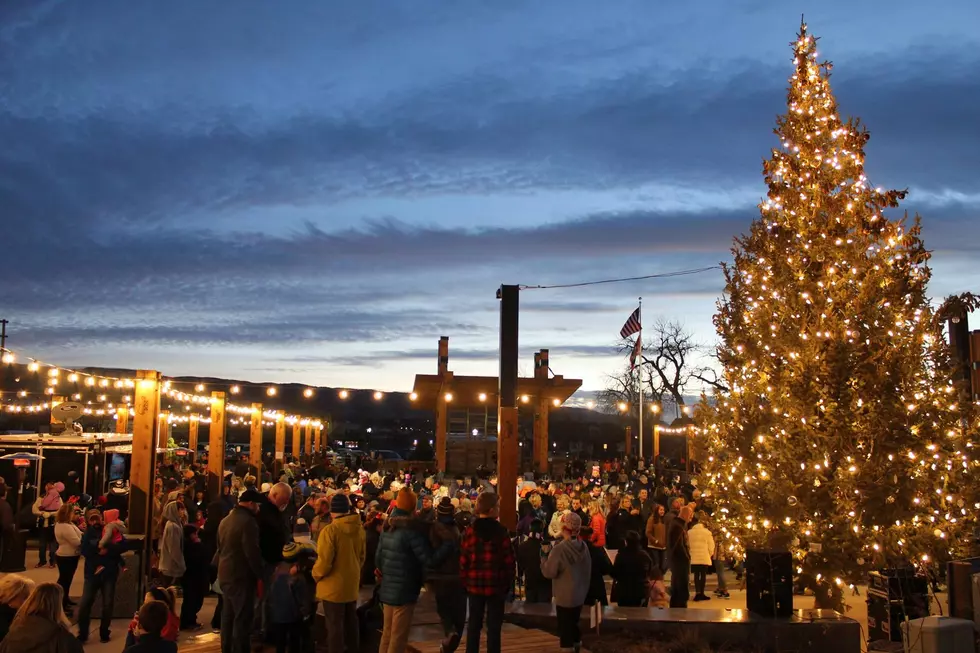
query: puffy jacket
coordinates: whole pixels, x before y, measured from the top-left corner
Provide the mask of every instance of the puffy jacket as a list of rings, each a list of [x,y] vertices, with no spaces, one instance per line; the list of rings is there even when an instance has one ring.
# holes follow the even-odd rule
[[[358,601],[361,568],[365,561],[366,553],[365,532],[358,515],[352,514],[335,519],[321,530],[317,543],[317,559],[312,571],[316,586],[316,599],[335,603],[346,603]]]
[[[180,506],[178,502],[172,501],[165,506],[163,512],[163,519],[165,523],[159,545],[160,554],[159,561],[159,569],[161,574],[179,579],[184,575],[186,568],[183,551],[184,535],[184,529],[180,517],[179,510]]]
[[[599,547],[605,547],[606,543],[606,521],[605,516],[600,513],[602,512],[598,512],[592,516],[589,525],[593,529],[593,533],[591,539],[592,544]]]
[[[691,565],[712,565],[712,556],[715,550],[715,543],[711,533],[702,523],[697,523],[688,530],[688,539],[690,551]]]
[[[399,509],[395,509],[387,522],[381,535],[376,556],[376,567],[381,575],[379,598],[383,604],[395,606],[405,605],[417,602],[424,580],[425,569],[431,564],[439,564],[450,549],[448,544],[435,553],[430,545],[426,532],[427,525]]]

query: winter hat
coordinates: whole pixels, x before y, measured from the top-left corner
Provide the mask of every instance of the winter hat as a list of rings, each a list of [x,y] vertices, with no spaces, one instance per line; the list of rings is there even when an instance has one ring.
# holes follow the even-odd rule
[[[110,509],[105,511],[104,515],[104,519],[106,523],[114,522],[119,520],[119,516],[120,512],[116,509]]]
[[[438,517],[452,517],[454,514],[454,507],[451,501],[448,497],[443,497],[438,504],[436,511]]]
[[[418,501],[417,495],[407,487],[403,487],[398,493],[396,500],[396,507],[401,510],[410,513],[415,511]]]
[[[330,512],[333,514],[349,514],[351,506],[348,497],[342,493],[335,493],[330,500]]]
[[[102,513],[98,510],[93,508],[85,511],[85,521],[88,522],[93,516],[97,517],[102,518]]]
[[[581,519],[578,514],[570,511],[562,517],[562,529],[573,536],[578,536],[580,530],[582,525]]]
[[[301,518],[297,518],[293,529],[294,535],[298,536],[303,535],[308,535],[310,532],[310,528],[308,524],[305,519]]]
[[[271,483],[265,482],[266,483],[262,483],[260,492],[264,493],[268,493],[271,489],[272,487]]]
[[[241,503],[253,502],[257,503],[262,501],[263,497],[260,493],[253,489],[248,489],[239,496],[238,502]]]
[[[282,553],[284,560],[290,561],[296,558],[302,552],[302,546],[295,542],[290,542],[283,546]]]

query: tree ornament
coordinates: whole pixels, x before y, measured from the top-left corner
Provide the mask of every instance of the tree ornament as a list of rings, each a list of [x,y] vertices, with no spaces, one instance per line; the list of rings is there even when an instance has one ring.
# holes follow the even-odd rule
[[[798,504],[798,500],[796,496],[790,494],[787,498],[787,502],[789,506],[795,506]]]

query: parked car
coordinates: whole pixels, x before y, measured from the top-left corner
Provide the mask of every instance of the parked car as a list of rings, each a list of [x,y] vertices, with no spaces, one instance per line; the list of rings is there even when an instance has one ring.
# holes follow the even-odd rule
[[[381,460],[400,461],[405,459],[401,455],[394,451],[390,450],[375,450],[375,457]]]

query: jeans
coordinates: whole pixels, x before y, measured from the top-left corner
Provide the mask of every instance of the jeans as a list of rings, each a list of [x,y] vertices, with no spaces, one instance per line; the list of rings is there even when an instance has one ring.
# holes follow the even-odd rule
[[[69,604],[69,591],[80,560],[80,556],[56,556],[55,559],[59,572],[57,583],[63,590],[63,606],[67,607]]]
[[[411,603],[401,606],[383,605],[383,616],[384,622],[379,653],[405,653],[416,603]]]
[[[39,549],[39,564],[44,565],[48,564],[48,558],[50,555],[50,563],[55,565],[55,552],[58,546],[54,534],[54,526],[39,528],[39,538],[40,542]]]
[[[692,570],[694,578],[695,592],[696,597],[704,596],[707,573],[710,568],[708,565],[697,564],[692,566]]]
[[[690,564],[689,560],[682,559],[678,560],[672,560],[671,568],[670,603],[671,608],[679,607],[686,608],[689,600]]]
[[[437,611],[441,621],[445,638],[443,642],[443,649],[445,653],[453,653],[456,649],[463,634],[466,621],[467,596],[460,583],[449,582],[444,584],[440,583],[435,589],[435,599]]]
[[[467,630],[467,638],[466,653],[480,653],[480,638],[484,623],[484,616],[486,616],[487,644],[485,653],[501,653],[501,631],[503,620],[505,599],[505,595],[484,595],[468,594],[469,620]]]
[[[361,631],[356,611],[357,601],[342,603],[323,601],[323,605],[326,629],[326,653],[342,653],[346,650],[356,652],[360,650],[359,636]]]
[[[183,589],[183,598],[180,611],[180,628],[191,628],[197,625],[197,617],[199,612],[203,605],[204,599],[207,592],[207,578],[203,578],[203,585],[201,579],[196,577],[185,576],[182,583]]]
[[[713,562],[715,571],[717,578],[717,590],[722,592],[727,591],[727,584],[725,578],[725,568],[724,561],[720,558],[716,558]]]
[[[659,568],[662,574],[666,574],[667,568],[666,549],[647,548],[647,551],[653,563],[655,568]]]
[[[256,584],[246,584],[241,586],[222,586],[222,605],[220,638],[221,642],[221,653],[250,653],[250,639],[255,613],[255,606]]]
[[[107,576],[104,572],[93,577],[85,579],[82,597],[80,601],[78,623],[78,638],[83,641],[88,640],[91,610],[97,594],[101,592],[102,598],[102,613],[100,619],[100,638],[108,640],[114,607],[115,590],[117,575],[111,575]]]
[[[580,620],[581,616],[582,606],[572,607],[567,607],[555,606],[557,621],[557,632],[559,639],[559,644],[562,649],[568,649],[581,642]]]

